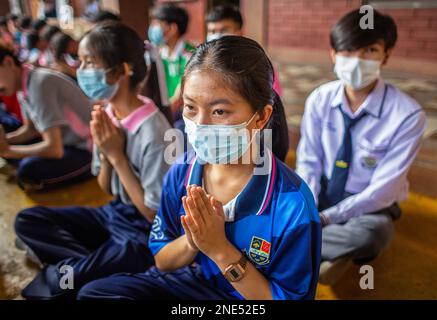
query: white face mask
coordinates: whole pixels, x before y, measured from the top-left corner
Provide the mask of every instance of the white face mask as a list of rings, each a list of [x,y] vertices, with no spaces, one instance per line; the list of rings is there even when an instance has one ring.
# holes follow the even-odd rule
[[[381,61],[361,59],[357,57],[347,57],[336,54],[336,61],[334,71],[338,78],[346,85],[350,86],[356,90],[361,89],[365,87],[370,84],[378,78],[380,74]]]
[[[224,36],[224,34],[220,33],[212,33],[214,34],[207,35],[207,37],[206,41],[208,42],[219,39],[220,38]]]
[[[240,158],[248,149],[251,143],[248,137],[248,133],[246,129],[247,125],[253,120],[256,114],[256,112],[249,121],[236,125],[198,125],[193,121],[185,117],[184,116],[185,128],[189,141],[199,158],[207,163],[214,164],[227,164],[232,163]]]

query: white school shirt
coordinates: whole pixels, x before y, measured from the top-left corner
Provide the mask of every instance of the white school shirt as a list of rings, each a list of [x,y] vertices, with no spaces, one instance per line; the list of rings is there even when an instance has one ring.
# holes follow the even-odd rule
[[[408,192],[407,173],[419,149],[420,140],[426,127],[426,116],[420,105],[408,95],[379,78],[376,86],[357,111],[353,114],[349,107],[343,85],[339,80],[322,85],[312,92],[306,102],[301,131],[301,138],[297,151],[297,172],[310,187],[317,202],[321,187],[320,180],[323,174],[330,180],[337,153],[343,140],[344,121],[339,107],[352,119],[360,116],[363,111],[369,113],[351,129],[353,157],[345,190],[353,195],[322,212],[330,223],[343,223],[351,218],[383,209],[406,199]]]

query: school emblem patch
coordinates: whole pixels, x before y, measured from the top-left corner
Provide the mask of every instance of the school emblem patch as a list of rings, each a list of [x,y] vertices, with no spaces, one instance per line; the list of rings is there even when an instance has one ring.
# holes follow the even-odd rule
[[[261,238],[254,236],[253,237],[250,245],[249,252],[249,258],[255,263],[259,265],[264,265],[269,263],[271,244],[267,241]]]
[[[371,169],[375,168],[377,163],[377,159],[376,158],[371,156],[368,156],[363,158],[363,165],[367,168]]]

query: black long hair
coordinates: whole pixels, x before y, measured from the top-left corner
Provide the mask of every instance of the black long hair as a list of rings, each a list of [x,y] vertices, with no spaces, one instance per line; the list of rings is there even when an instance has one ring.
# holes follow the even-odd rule
[[[265,106],[269,104],[273,106],[273,113],[265,129],[271,129],[273,137],[272,146],[272,150],[276,157],[283,161],[285,160],[289,146],[289,139],[284,107],[279,96],[273,89],[274,75],[273,67],[263,48],[255,41],[244,37],[236,36],[225,36],[219,39],[205,43],[199,46],[187,64],[182,83],[182,89],[183,91],[184,81],[188,75],[195,70],[202,69],[213,70],[219,75],[250,104],[254,111],[262,112]]]

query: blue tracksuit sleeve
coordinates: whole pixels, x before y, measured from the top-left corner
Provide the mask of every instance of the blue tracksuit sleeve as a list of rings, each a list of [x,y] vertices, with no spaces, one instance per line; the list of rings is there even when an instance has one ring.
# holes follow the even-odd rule
[[[155,255],[166,245],[181,236],[182,234],[180,219],[180,213],[181,199],[183,192],[183,171],[180,165],[174,165],[166,175],[163,186],[159,209],[153,223],[149,239],[149,247],[153,255]]]
[[[269,279],[273,297],[276,300],[301,300],[314,299],[314,295],[317,283],[320,262],[321,240],[321,228],[318,219],[306,218],[296,220],[290,225],[288,225],[276,243],[275,253],[270,266]],[[293,211],[300,217],[314,216],[316,212],[315,205],[304,200],[302,201],[290,202],[295,204],[289,210]]]

